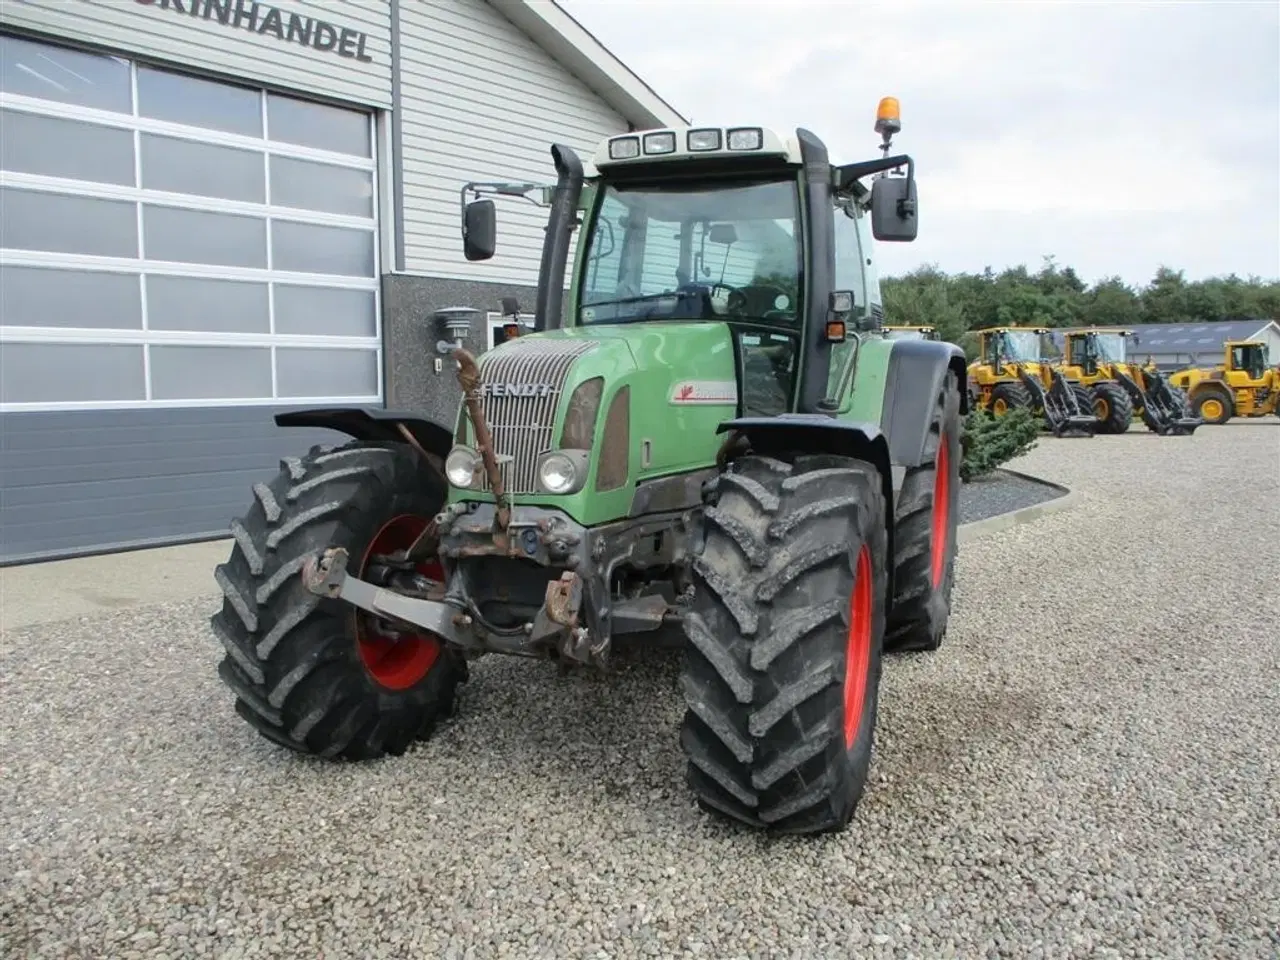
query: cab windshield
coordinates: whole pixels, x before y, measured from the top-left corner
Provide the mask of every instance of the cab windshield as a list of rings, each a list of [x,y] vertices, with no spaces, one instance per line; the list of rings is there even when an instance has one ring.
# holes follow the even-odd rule
[[[896,340],[922,340],[926,338],[924,332],[917,330],[885,330],[884,332],[887,339]]]
[[[1033,331],[1007,331],[1002,334],[999,349],[1002,356],[1012,361],[1035,362],[1041,360],[1041,346],[1040,335]]]
[[[801,253],[797,184],[794,180],[776,181],[736,181],[719,184],[607,185],[595,208],[578,305],[578,323],[593,324],[659,320],[706,320],[727,319],[795,329],[800,315],[800,275]]]
[[[1097,334],[1096,341],[1099,360],[1110,363],[1124,363],[1126,358],[1126,347],[1124,335],[1119,334]]]

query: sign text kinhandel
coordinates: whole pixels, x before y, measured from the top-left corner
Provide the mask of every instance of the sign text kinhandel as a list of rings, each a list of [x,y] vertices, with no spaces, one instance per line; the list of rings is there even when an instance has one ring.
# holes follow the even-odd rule
[[[139,5],[160,7],[175,13],[274,38],[283,42],[296,43],[322,51],[333,51],[342,57],[369,63],[373,59],[367,54],[368,34],[346,27],[339,27],[319,18],[285,12],[274,6],[254,0],[135,0]]]

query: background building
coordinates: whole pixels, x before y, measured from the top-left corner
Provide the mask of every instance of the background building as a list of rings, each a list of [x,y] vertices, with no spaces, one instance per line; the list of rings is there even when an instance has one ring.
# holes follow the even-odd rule
[[[532,309],[546,211],[517,201],[499,203],[499,255],[485,264],[469,264],[461,254],[459,190],[467,180],[554,181],[548,145],[561,140],[588,155],[599,140],[618,131],[685,121],[564,11],[547,0],[12,0],[0,12],[0,562],[223,535],[230,518],[247,508],[251,487],[285,455],[340,438],[329,431],[282,431],[270,419],[279,409],[330,404],[387,405],[452,418],[458,393],[448,368],[434,373],[432,310],[459,304],[494,311],[468,344],[483,350],[504,294]]]
[[[1142,325],[1136,328],[1138,335],[1137,342],[1129,342],[1129,352],[1143,363],[1149,356],[1161,370],[1171,371],[1190,365],[1218,365],[1223,362],[1225,342],[1260,340],[1268,344],[1272,363],[1280,363],[1280,322],[1258,318],[1239,318],[1225,321]]]
[[[1261,341],[1268,344],[1272,363],[1280,363],[1280,322],[1259,318],[1241,317],[1217,322],[1196,322],[1161,324],[1141,324],[1126,328],[1114,327],[1097,327],[1100,331],[1126,329],[1132,332],[1125,343],[1128,358],[1140,363],[1146,363],[1149,357],[1161,371],[1170,372],[1189,366],[1214,366],[1222,363],[1227,341]],[[1050,335],[1054,349],[1060,354],[1063,341],[1062,330],[1054,330]]]

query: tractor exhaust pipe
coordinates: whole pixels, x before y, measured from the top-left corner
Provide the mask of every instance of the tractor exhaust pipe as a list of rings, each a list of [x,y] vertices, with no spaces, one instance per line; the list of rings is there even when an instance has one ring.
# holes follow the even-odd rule
[[[540,276],[535,307],[534,331],[541,331],[561,328],[562,322],[564,281],[570,244],[577,219],[577,210],[583,186],[584,174],[581,160],[571,147],[557,143],[550,148],[558,176],[554,189],[541,258]]]

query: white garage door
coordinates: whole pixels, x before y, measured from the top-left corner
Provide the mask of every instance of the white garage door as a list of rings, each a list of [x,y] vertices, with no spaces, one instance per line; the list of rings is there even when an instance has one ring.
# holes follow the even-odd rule
[[[0,35],[0,412],[327,402],[379,403],[382,395],[375,127],[373,115],[154,68],[131,61]]]

